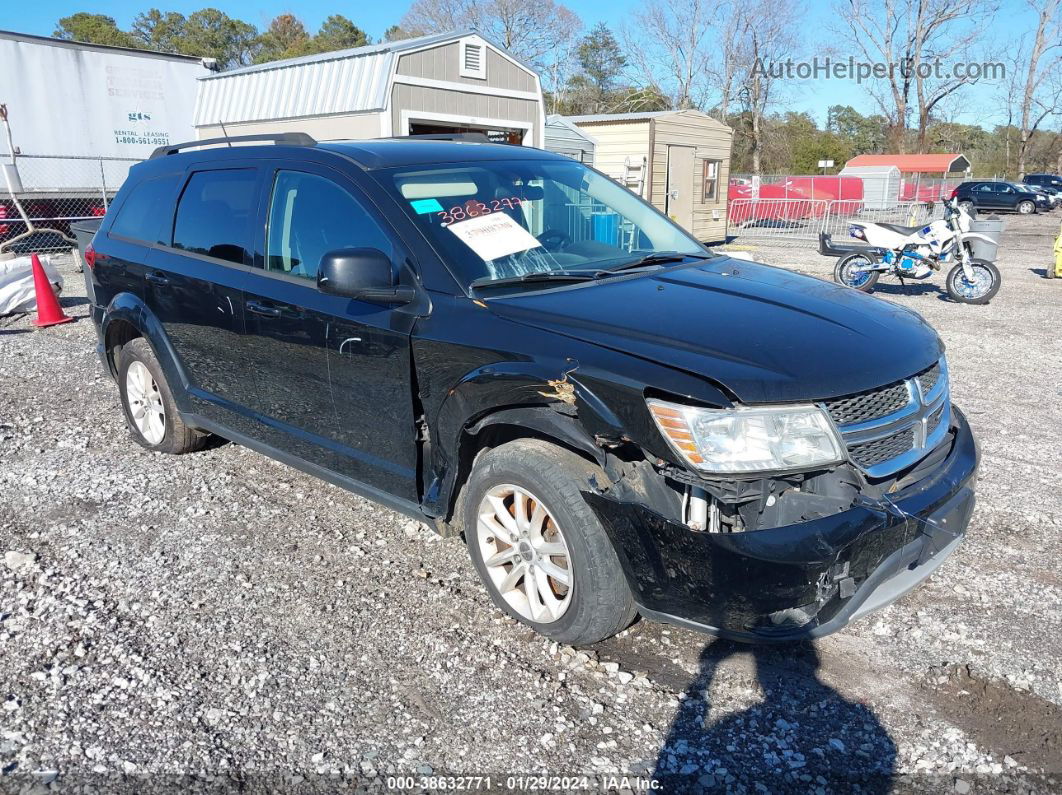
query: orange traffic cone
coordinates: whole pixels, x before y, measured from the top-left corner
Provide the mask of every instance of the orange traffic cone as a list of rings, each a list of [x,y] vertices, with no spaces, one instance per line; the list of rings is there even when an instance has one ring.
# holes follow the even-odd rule
[[[72,321],[74,318],[64,314],[40,261],[38,255],[34,253],[31,257],[37,308],[37,318],[34,323],[37,327],[46,327]]]

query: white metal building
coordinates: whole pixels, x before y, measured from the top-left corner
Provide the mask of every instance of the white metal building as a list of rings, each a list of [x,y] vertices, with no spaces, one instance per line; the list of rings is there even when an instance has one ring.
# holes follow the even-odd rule
[[[425,133],[484,132],[493,140],[541,147],[544,139],[544,111],[538,73],[502,48],[472,32],[455,32],[290,59],[235,69],[200,80],[194,122],[199,138],[220,137],[223,123],[228,135],[286,131],[306,132],[318,140],[363,139]]]
[[[856,177],[861,178],[863,182],[863,205],[865,209],[885,209],[893,207],[899,202],[901,176],[899,168],[893,165],[846,166],[839,172],[839,176]]]

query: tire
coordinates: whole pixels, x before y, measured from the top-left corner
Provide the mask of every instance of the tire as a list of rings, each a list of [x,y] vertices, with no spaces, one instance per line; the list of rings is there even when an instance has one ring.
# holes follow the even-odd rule
[[[865,254],[856,252],[845,256],[839,259],[835,266],[834,273],[834,278],[837,283],[863,292],[870,293],[876,284],[880,276],[880,272],[872,271],[862,274],[864,278],[861,280],[853,277],[851,271],[856,269],[855,264],[861,261],[871,264],[876,264],[873,258]]]
[[[947,292],[951,299],[961,303],[980,305],[989,303],[999,290],[1001,279],[1000,273],[994,264],[985,260],[975,259],[970,263],[975,272],[975,277],[980,276],[987,279],[986,283],[982,285],[984,292],[972,290],[970,285],[965,280],[965,276],[961,263],[957,264],[949,271],[946,281]]]
[[[636,618],[636,608],[616,552],[597,517],[581,495],[592,475],[604,481],[602,470],[569,451],[536,438],[510,442],[481,454],[463,490],[462,515],[466,541],[472,561],[494,603],[510,616],[556,642],[578,645],[592,644],[622,631]],[[496,518],[498,500],[509,516],[515,515],[516,495],[505,496],[510,489],[522,490],[529,499],[525,514],[530,520],[514,534]],[[536,612],[531,598],[537,594],[539,608],[550,599],[554,613]],[[540,555],[548,542],[555,551],[563,547],[566,554]],[[536,543],[535,518],[541,514],[532,508],[538,503],[543,511]],[[565,572],[571,582],[566,586],[550,572]],[[530,582],[549,587],[545,599],[540,588],[527,589]],[[487,564],[507,557],[510,562]],[[532,578],[525,576],[534,565]]]
[[[1021,214],[1033,214],[1037,210],[1034,202],[1027,200],[1020,201],[1017,206],[1017,211]]]
[[[210,435],[189,428],[180,416],[158,361],[145,338],[136,338],[124,345],[118,355],[118,383],[123,412],[131,435],[138,444],[152,451],[173,454],[181,454],[201,449]]]
[[[958,205],[960,209],[964,209],[967,213],[973,215],[973,213],[976,209],[975,204],[971,201],[960,201]]]

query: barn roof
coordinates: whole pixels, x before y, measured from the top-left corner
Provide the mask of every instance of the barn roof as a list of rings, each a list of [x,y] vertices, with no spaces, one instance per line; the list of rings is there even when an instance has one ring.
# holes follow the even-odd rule
[[[562,117],[575,124],[619,123],[626,122],[648,120],[663,117],[678,115],[690,115],[704,118],[721,127],[726,127],[713,117],[701,111],[690,109],[674,110],[605,114],[579,115]]]
[[[200,79],[193,124],[198,127],[220,123],[236,123],[383,110],[387,105],[388,86],[399,55],[407,52],[427,49],[467,38],[475,38],[529,71],[535,71],[506,50],[469,29],[418,37],[397,41],[286,59],[233,69]]]
[[[867,166],[896,166],[903,173],[940,173],[962,172],[970,169],[970,162],[962,154],[954,153],[944,153],[940,154],[881,154],[877,155],[865,154],[856,156],[846,163],[846,167]]]

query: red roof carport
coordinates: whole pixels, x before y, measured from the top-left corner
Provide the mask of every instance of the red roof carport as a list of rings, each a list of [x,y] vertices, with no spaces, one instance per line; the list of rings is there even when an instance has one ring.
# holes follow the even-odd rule
[[[906,201],[912,200],[934,202],[947,195],[962,176],[949,178],[948,174],[969,174],[970,163],[965,156],[955,153],[939,153],[937,154],[865,154],[856,156],[846,163],[846,167],[862,166],[881,167],[897,167],[901,174],[900,199]]]
[[[970,167],[970,163],[963,155],[954,153],[946,154],[887,154],[877,155],[865,154],[856,156],[847,162],[845,166],[896,166],[903,173],[924,173],[943,174],[967,171]]]

